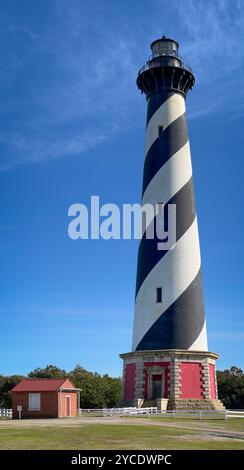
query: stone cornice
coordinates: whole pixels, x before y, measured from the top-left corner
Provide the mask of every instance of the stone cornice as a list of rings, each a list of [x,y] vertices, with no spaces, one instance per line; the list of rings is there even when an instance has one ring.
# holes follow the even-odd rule
[[[150,356],[168,356],[173,358],[175,357],[182,356],[186,358],[192,358],[201,356],[201,358],[205,358],[203,357],[210,358],[217,360],[220,356],[216,353],[207,351],[194,351],[186,350],[174,349],[170,349],[168,350],[150,350],[136,351],[127,353],[123,353],[119,356],[123,359],[131,358],[141,356],[141,357]]]

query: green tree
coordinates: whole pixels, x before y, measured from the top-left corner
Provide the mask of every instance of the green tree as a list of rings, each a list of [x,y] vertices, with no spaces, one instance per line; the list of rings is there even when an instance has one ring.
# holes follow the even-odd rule
[[[18,375],[14,375],[7,377],[0,375],[0,408],[11,408],[12,404],[12,398],[11,391],[13,387],[18,384],[23,377],[23,376]]]
[[[120,398],[121,384],[122,383],[121,378],[114,378],[110,377],[106,374],[102,376],[94,371],[94,373],[87,371],[82,367],[78,364],[68,375],[72,381],[77,387],[81,389],[80,400],[80,404],[82,408],[91,408],[114,407],[118,402]]]
[[[76,386],[80,388],[83,382],[87,379],[93,377],[94,374],[93,373],[88,371],[78,364],[77,364],[73,370],[68,373],[68,375],[71,380]]]
[[[38,368],[35,369],[28,374],[28,377],[33,378],[60,378],[65,377],[67,376],[67,372],[53,365],[47,365],[44,369]]]
[[[235,366],[230,367],[232,368],[222,371],[217,371],[218,396],[222,400],[224,404],[227,409],[244,409],[244,375],[242,370]]]

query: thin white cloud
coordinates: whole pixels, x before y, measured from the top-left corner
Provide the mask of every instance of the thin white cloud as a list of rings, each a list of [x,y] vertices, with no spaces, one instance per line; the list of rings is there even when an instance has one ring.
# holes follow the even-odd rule
[[[243,62],[244,56],[244,51],[241,44],[244,34],[243,28],[244,24],[244,15],[243,2],[236,1],[234,2],[219,0],[212,1],[208,0],[186,0],[183,2],[179,2],[178,9],[185,30],[188,35],[188,39],[183,47],[185,54],[190,57],[193,65],[197,66],[198,73],[204,76],[206,80],[212,79],[220,77],[223,72],[230,73],[235,69],[240,67]]]
[[[192,117],[197,117],[220,110],[224,107],[228,108],[227,118],[238,109],[244,97],[243,88],[241,83],[242,79],[242,75],[241,71],[244,65],[244,49],[242,46],[244,38],[244,13],[243,2],[240,0],[234,2],[223,0],[197,0],[184,0],[184,2],[177,2],[177,8],[179,15],[181,24],[184,31],[185,39],[182,43],[182,48],[185,59],[190,61],[192,66],[196,73],[195,103],[192,112]],[[238,93],[233,93],[234,88]]]
[[[138,18],[123,16],[120,11],[103,1],[82,2],[75,0],[69,1],[50,1],[51,9],[49,22],[45,28],[37,30],[23,18],[22,23],[11,23],[7,16],[0,20],[0,36],[3,48],[13,42],[15,49],[3,59],[3,72],[0,78],[0,84],[3,88],[10,77],[21,84],[29,74],[29,91],[27,95],[9,98],[9,102],[3,102],[0,112],[2,118],[8,113],[21,117],[16,125],[8,128],[4,127],[0,133],[1,159],[0,172],[28,163],[81,154],[109,140],[129,126],[136,127],[139,113],[145,112],[145,102],[136,91],[135,80],[139,66],[145,62],[149,41],[157,36],[168,13],[168,24],[173,20],[171,28],[173,36],[180,41],[184,60],[189,63],[197,73],[194,100],[190,100],[189,116],[194,119],[217,111],[226,106],[232,118],[243,112],[240,108],[243,97],[239,71],[244,62],[244,50],[242,46],[244,31],[244,10],[242,1],[228,2],[221,0],[185,0],[181,2],[173,0],[171,5],[176,13],[170,18],[169,4],[164,0],[151,0],[152,7],[143,24],[143,15],[138,11]],[[36,62],[45,64],[42,80],[36,80],[35,73]],[[233,85],[238,92],[233,96],[232,89]],[[33,61],[33,80],[30,65]]]
[[[24,165],[29,162],[37,163],[50,158],[53,159],[73,155],[81,154],[108,140],[117,131],[114,129],[107,129],[97,128],[94,134],[94,128],[83,131],[77,134],[73,134],[64,138],[61,136],[54,139],[51,136],[45,139],[28,137],[28,135],[15,134],[11,136],[0,137],[0,144],[4,143],[17,152],[16,158],[13,160],[7,161],[1,164],[0,171],[6,171],[18,166]]]
[[[105,31],[102,17],[99,31],[99,13],[95,22],[91,20],[91,11],[81,2],[72,1],[72,8],[65,2],[53,2],[55,17],[55,29],[51,24],[43,34],[37,33],[25,25],[7,25],[4,31],[6,42],[10,37],[18,35],[20,40],[27,37],[29,41],[28,46],[32,57],[39,56],[51,64],[51,70],[47,72],[45,80],[34,89],[30,89],[28,100],[36,114],[24,123],[20,122],[17,129],[1,132],[0,143],[3,147],[0,170],[4,171],[29,162],[39,162],[46,159],[81,154],[113,137],[117,132],[126,127],[132,118],[135,86],[136,67],[135,69],[133,38],[124,34],[123,25],[115,31]],[[23,102],[11,103],[13,111],[22,107],[24,109],[26,104],[23,97]],[[28,66],[25,61],[31,58],[27,53],[27,58],[23,58],[22,69]],[[6,147],[11,155],[7,158],[8,152],[4,152]]]

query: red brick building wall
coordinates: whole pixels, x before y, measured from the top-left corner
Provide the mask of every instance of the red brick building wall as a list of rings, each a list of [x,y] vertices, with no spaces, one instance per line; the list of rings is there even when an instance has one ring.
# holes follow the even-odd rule
[[[58,392],[48,391],[50,392],[40,392],[41,409],[33,411],[29,410],[29,393],[33,392],[12,392],[12,401],[13,417],[14,419],[18,418],[19,414],[17,410],[17,405],[22,405],[22,418],[58,418]]]
[[[59,393],[60,397],[59,399],[60,403],[59,408],[60,417],[64,417],[69,416],[75,417],[77,414],[77,392],[73,391],[62,391],[64,392]],[[67,403],[69,402],[70,404]]]
[[[68,416],[73,417],[77,416],[77,392],[72,390],[70,391],[44,391],[40,392],[40,410],[29,410],[29,394],[34,392],[12,392],[12,399],[13,419],[19,419],[19,413],[17,409],[18,404],[22,406],[22,410],[21,414],[22,418],[60,418]]]

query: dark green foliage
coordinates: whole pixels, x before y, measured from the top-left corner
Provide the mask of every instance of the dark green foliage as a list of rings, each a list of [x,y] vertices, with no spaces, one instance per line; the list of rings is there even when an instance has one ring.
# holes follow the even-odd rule
[[[68,373],[64,370],[62,370],[55,366],[51,365],[47,365],[44,369],[38,368],[35,369],[28,374],[28,377],[33,378],[61,378],[66,376],[67,374]]]
[[[11,390],[23,377],[24,376],[16,375],[6,377],[2,375],[0,375],[0,408],[11,408],[12,404]]]
[[[41,378],[54,378],[69,377],[76,387],[81,389],[80,395],[81,399],[80,407],[85,408],[93,408],[112,407],[116,405],[120,399],[121,387],[122,382],[120,378],[113,378],[107,375],[101,375],[95,372],[90,372],[86,370],[78,364],[72,371],[68,372],[52,365],[48,365],[43,369],[37,368],[29,373],[28,377],[32,378],[36,377]],[[11,390],[23,377],[18,375],[9,377],[0,376],[0,408],[11,408]]]
[[[227,409],[244,409],[244,375],[243,371],[239,368],[232,366],[230,369],[222,371],[217,371],[218,393],[219,398],[223,401],[224,404]]]
[[[68,375],[69,377],[76,386],[81,389],[80,395],[81,403],[81,408],[93,408],[112,407],[116,405],[120,399],[122,381],[121,378],[112,378],[106,374],[102,376],[96,372],[94,373],[86,371],[85,369],[78,365]]]

